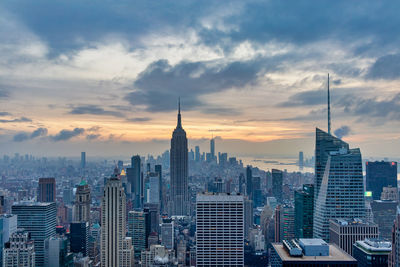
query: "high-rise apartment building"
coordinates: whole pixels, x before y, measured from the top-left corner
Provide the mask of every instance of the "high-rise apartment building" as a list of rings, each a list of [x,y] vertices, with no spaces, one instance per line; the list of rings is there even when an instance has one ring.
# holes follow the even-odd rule
[[[44,267],[44,240],[50,237],[55,235],[56,229],[56,217],[57,211],[55,202],[49,202],[45,203],[41,202],[20,202],[16,203],[12,206],[12,214],[17,215],[17,220],[18,228],[22,228],[29,232],[34,242],[35,252],[35,267]]]
[[[29,232],[25,230],[20,229],[10,235],[10,240],[5,245],[3,253],[3,267],[21,267],[19,266],[28,267],[36,267],[35,256],[35,250],[34,241],[32,240]]]
[[[316,133],[316,153],[315,190],[320,192],[313,194],[318,198],[315,200],[314,223],[313,227],[314,238],[322,238],[329,243],[329,220],[339,218],[345,219],[356,218],[364,220],[366,217],[366,209],[364,197],[364,189],[361,154],[359,149],[350,149],[348,144],[317,128]]]
[[[177,125],[174,131],[171,139],[170,160],[171,193],[171,199],[169,205],[170,210],[169,215],[189,215],[190,211],[190,205],[188,189],[188,143],[185,130],[182,128],[180,108],[180,104],[179,102],[178,117]]]
[[[294,195],[295,209],[294,228],[295,226],[295,238],[313,238],[313,224],[314,202],[314,184],[304,184],[302,189],[295,191]]]
[[[142,208],[142,200],[144,187],[143,182],[141,170],[141,159],[139,155],[138,155],[131,157],[131,168],[127,168],[127,179],[131,186],[131,191],[134,208]]]
[[[380,199],[383,188],[384,187],[392,186],[393,188],[397,188],[397,162],[391,162],[379,161],[371,162],[369,160],[366,164],[366,190],[372,192],[372,197],[375,201]]]
[[[90,217],[91,195],[90,188],[89,186],[85,180],[84,181],[83,179],[77,187],[75,198],[74,211],[74,221],[81,222],[90,222]]]
[[[116,266],[121,267],[130,267],[133,263],[133,250],[131,238],[126,238],[126,196],[120,179],[118,174],[115,174],[114,176],[108,179],[104,191],[101,209],[101,267],[112,267]]]
[[[213,195],[209,194],[198,194],[196,201],[196,267],[211,266],[244,266],[244,209],[243,204],[244,200],[242,195],[217,194]]]
[[[56,200],[56,183],[55,178],[39,178],[38,195],[38,202],[55,202]]]
[[[283,204],[283,173],[281,170],[273,169],[272,170],[272,193],[273,195],[276,199],[279,204]]]
[[[367,222],[357,219],[346,219],[348,220],[340,219],[330,220],[330,242],[335,244],[348,253],[348,254],[353,255],[353,244],[357,241],[363,240],[367,238],[378,238],[378,226],[375,224],[365,223]]]

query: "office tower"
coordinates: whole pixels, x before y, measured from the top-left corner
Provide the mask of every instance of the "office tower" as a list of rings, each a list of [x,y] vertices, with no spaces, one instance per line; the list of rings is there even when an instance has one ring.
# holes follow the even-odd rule
[[[188,154],[188,157],[189,161],[194,161],[194,152],[191,148]]]
[[[248,199],[246,196],[244,199],[244,238],[248,239],[250,230],[253,226],[254,222],[253,205],[253,201]]]
[[[55,202],[56,198],[56,183],[55,178],[39,178],[38,197],[38,202]]]
[[[251,166],[248,165],[246,168],[246,194],[251,200],[252,198],[252,191],[253,187],[252,178],[252,171]]]
[[[118,170],[121,171],[123,170],[123,161],[122,160],[118,160],[117,165]]]
[[[208,194],[198,194],[196,201],[197,220],[196,223],[196,267],[209,266],[244,266],[244,238],[243,234],[244,216],[244,199],[242,195],[238,195],[218,194],[214,195]]]
[[[82,171],[84,171],[86,167],[86,152],[81,152],[81,162],[80,166]]]
[[[147,250],[143,250],[141,254],[141,267],[150,267],[175,266],[174,261],[174,252],[161,245],[151,245],[149,249]]]
[[[134,208],[142,208],[143,185],[143,181],[141,173],[141,159],[139,155],[138,155],[131,157],[131,168],[127,168],[127,179],[131,186],[131,189],[132,199],[134,203]]]
[[[12,214],[17,215],[17,227],[24,229],[30,233],[31,237],[34,241],[35,259],[36,267],[44,267],[44,240],[50,237],[55,235],[56,223],[56,215],[57,211],[55,202],[49,202],[45,203],[41,202],[21,202],[15,203],[12,207]]]
[[[246,190],[245,183],[246,185],[244,174],[242,173],[240,173],[238,180],[238,187],[239,193],[244,195],[245,193],[245,188]]]
[[[155,172],[158,173],[159,181],[159,197],[160,211],[162,212],[164,210],[163,197],[163,187],[162,170],[162,165],[155,165]]]
[[[147,247],[148,237],[150,233],[150,217],[147,209],[143,211],[129,211],[128,216],[128,236],[131,237],[134,250],[134,254],[137,259],[140,255],[142,250],[145,250]]]
[[[334,219],[330,221],[330,242],[335,244],[349,254],[353,256],[353,245],[356,241],[363,240],[367,238],[378,238],[378,225],[374,224],[369,224],[364,221],[357,219],[346,220],[342,219]]]
[[[219,165],[222,166],[227,166],[228,162],[228,154],[226,153],[221,153],[217,154],[219,155]]]
[[[371,205],[374,221],[378,225],[379,231],[379,237],[385,239],[390,239],[392,230],[393,222],[395,220],[397,211],[397,206],[398,202],[389,200],[375,200],[371,202]]]
[[[159,173],[151,172],[149,172],[147,177],[149,188],[145,191],[147,191],[146,194],[147,196],[146,203],[154,203],[159,204],[160,200],[160,184]]]
[[[177,125],[173,133],[171,141],[170,158],[170,166],[171,188],[171,195],[170,210],[169,215],[189,215],[190,210],[190,206],[188,190],[188,149],[186,133],[182,127],[181,119],[180,106],[179,102],[178,115],[178,120]]]
[[[283,204],[283,173],[281,170],[273,169],[272,170],[272,193],[273,195],[276,199],[279,204]]]
[[[315,209],[314,214],[314,237],[323,239],[329,243],[329,220],[337,218],[348,219],[353,218],[366,219],[366,207],[364,197],[364,189],[361,154],[359,149],[349,149],[348,144],[322,131],[317,128],[316,139],[316,161],[315,190],[319,190],[319,193],[314,195],[318,197],[314,204]],[[323,160],[325,163],[322,173],[324,173],[322,180],[320,182],[321,167],[320,165]]]
[[[215,153],[215,140],[213,137],[210,141],[210,152],[212,161],[215,161],[216,156]]]
[[[354,243],[353,253],[353,257],[357,260],[359,267],[382,266],[388,266],[388,261],[392,248],[391,243],[386,241],[374,239],[366,239],[362,241],[358,241]]]
[[[392,227],[391,244],[392,250],[389,257],[388,262],[389,260],[388,266],[391,267],[399,267],[400,265],[400,210],[398,209],[397,208],[396,216]]]
[[[304,184],[301,190],[297,190],[294,194],[295,210],[295,219],[294,223],[295,227],[295,238],[313,238],[313,223],[314,201],[314,184]]]
[[[69,205],[74,202],[73,197],[73,189],[68,187],[64,187],[66,188],[63,188],[63,202],[65,205]]]
[[[165,246],[168,249],[173,250],[174,248],[174,221],[173,223],[172,219],[164,219],[161,225],[161,245]]]
[[[302,151],[300,151],[299,154],[299,158],[298,162],[300,170],[302,170],[304,166],[304,155]]]
[[[294,207],[289,205],[284,205],[281,207],[280,214],[281,218],[280,220],[282,224],[280,227],[282,240],[290,240],[294,238]]]
[[[299,267],[303,266],[307,267],[311,266],[320,267],[329,267],[333,266],[348,267],[357,267],[357,261],[352,257],[335,245],[333,244],[327,244],[323,239],[300,239],[298,240],[286,240],[282,243],[272,243],[270,262],[270,267]]]
[[[281,227],[282,227],[281,222],[282,217],[281,214],[282,210],[282,206],[281,205],[277,205],[274,211],[274,242],[278,243],[282,241],[283,239]]]
[[[68,239],[65,237],[50,237],[45,240],[44,248],[45,246],[45,267],[69,267],[73,266],[74,259],[73,254],[68,251]]]
[[[34,242],[31,238],[30,232],[20,229],[15,232],[11,234],[9,242],[5,243],[5,247],[3,253],[3,267],[21,267],[19,266],[28,267],[34,267],[38,266],[35,260],[35,249]]]
[[[366,190],[372,192],[372,196],[375,201],[380,199],[383,187],[391,186],[397,189],[397,162],[374,161],[376,162],[366,162]]]
[[[148,214],[149,215],[150,233],[153,232],[159,233],[159,221],[160,216],[159,207],[158,203],[145,203],[144,205],[144,209]]]
[[[391,186],[387,186],[389,187],[383,187],[380,199],[383,200],[390,200],[398,202],[399,200],[398,192],[398,188],[397,187],[395,188]]]
[[[77,186],[75,199],[74,212],[74,221],[81,222],[90,222],[90,215],[91,195],[90,188],[86,181],[82,180],[78,186]]]
[[[200,154],[200,150],[199,146],[195,146],[195,160],[196,162],[200,162],[200,158],[201,158]]]
[[[261,178],[258,176],[253,176],[252,179],[252,190],[253,194],[252,199],[255,207],[258,207],[262,206],[262,197],[261,182]]]
[[[70,244],[70,248],[71,252],[76,253],[82,253],[83,256],[88,256],[88,252],[89,246],[88,248],[89,236],[89,222],[74,222],[70,224],[70,232],[69,236]]]
[[[126,237],[126,198],[122,183],[117,174],[114,175],[114,176],[108,179],[104,191],[101,209],[101,267],[111,267],[116,266],[123,267],[132,266],[133,260],[133,253],[132,240]]]

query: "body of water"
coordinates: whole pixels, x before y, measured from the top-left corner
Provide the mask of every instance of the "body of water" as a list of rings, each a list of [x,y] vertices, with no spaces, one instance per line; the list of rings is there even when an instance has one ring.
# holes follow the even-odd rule
[[[266,171],[270,171],[273,169],[278,169],[284,171],[286,168],[287,172],[301,172],[305,173],[307,172],[314,173],[314,168],[312,167],[304,167],[301,170],[297,164],[297,158],[272,158],[250,157],[238,157],[238,159],[242,160],[244,166],[248,165],[252,165],[253,167],[257,167],[262,170]]]

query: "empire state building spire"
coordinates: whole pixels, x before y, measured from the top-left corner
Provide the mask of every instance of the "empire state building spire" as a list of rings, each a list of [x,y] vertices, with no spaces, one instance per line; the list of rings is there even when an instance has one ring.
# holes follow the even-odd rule
[[[177,124],[177,128],[182,128],[181,121],[180,105],[180,96],[178,99],[178,115]]]

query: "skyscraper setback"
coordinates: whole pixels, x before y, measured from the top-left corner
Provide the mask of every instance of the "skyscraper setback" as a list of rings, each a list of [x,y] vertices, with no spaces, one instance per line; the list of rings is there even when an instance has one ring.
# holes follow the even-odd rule
[[[181,119],[180,106],[180,101],[178,107],[178,112],[177,125],[173,133],[171,141],[170,158],[170,169],[171,185],[170,206],[169,204],[170,211],[170,215],[189,215],[189,206],[190,207],[188,191],[188,144],[187,140],[186,133],[182,127]]]
[[[316,150],[315,181],[316,189],[315,194],[316,198],[315,202],[313,238],[322,238],[329,243],[329,220],[339,218],[347,219],[354,218],[366,219],[366,210],[364,196],[364,189],[361,154],[359,149],[349,149],[349,145],[341,140],[317,128],[316,131]]]

